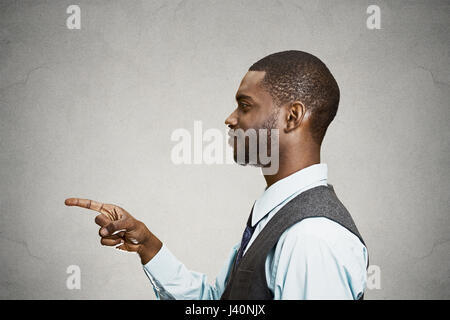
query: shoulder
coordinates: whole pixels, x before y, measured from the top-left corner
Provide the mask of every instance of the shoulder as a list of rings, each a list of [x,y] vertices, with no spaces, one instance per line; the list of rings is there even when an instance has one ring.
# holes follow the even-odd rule
[[[340,224],[328,218],[322,217],[309,217],[311,218],[306,218],[301,221],[296,223],[287,229],[282,235],[283,236],[291,238],[307,238],[311,237],[331,244],[338,240],[356,241],[362,244],[358,237],[349,230]]]
[[[312,254],[316,256],[318,252],[339,257],[342,261],[361,257],[365,259],[366,249],[364,245],[356,235],[338,223],[330,219],[323,217],[312,217],[306,218],[290,227],[281,235],[276,247],[276,251],[282,252],[293,251],[300,252],[305,255]]]

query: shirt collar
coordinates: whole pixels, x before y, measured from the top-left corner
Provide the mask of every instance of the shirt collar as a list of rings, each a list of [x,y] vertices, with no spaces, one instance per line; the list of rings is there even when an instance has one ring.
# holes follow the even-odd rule
[[[288,198],[295,193],[306,189],[313,184],[320,182],[327,181],[327,164],[323,163],[320,163],[309,166],[294,173],[278,181],[265,190],[261,196],[255,201],[253,209],[251,225],[254,226],[269,212]]]

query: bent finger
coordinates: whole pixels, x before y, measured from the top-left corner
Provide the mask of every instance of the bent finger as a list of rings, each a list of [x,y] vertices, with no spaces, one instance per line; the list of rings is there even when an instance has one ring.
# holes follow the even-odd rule
[[[116,221],[112,221],[100,230],[100,234],[101,236],[114,235],[118,233],[126,231],[130,231],[133,228],[131,220],[128,218],[124,218]]]
[[[100,226],[103,227],[110,223],[112,220],[106,215],[102,213],[95,217],[95,223]]]
[[[101,226],[98,233],[100,237],[110,238],[108,237],[114,238],[123,238],[125,234],[126,230],[124,229],[118,230],[114,232],[110,235],[108,235],[109,233],[107,229],[102,227]]]
[[[103,246],[119,246],[123,244],[124,242],[125,241],[121,238],[113,239],[108,237],[104,237],[100,239],[102,240],[100,241]]]
[[[139,245],[132,244],[127,242],[124,243],[116,246],[117,249],[124,251],[133,252],[137,252],[139,248]]]

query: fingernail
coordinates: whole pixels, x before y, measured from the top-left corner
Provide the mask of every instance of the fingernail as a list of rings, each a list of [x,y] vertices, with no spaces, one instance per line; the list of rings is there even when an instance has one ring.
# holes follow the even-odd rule
[[[100,234],[103,236],[107,236],[108,234],[108,230],[106,228],[102,228],[100,231]]]
[[[112,233],[112,235],[115,235],[123,231],[126,231],[126,229],[122,229],[118,230]]]

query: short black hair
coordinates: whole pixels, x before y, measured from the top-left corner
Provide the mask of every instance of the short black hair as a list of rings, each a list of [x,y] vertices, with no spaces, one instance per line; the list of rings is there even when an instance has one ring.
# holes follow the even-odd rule
[[[291,50],[271,54],[259,60],[250,67],[248,71],[266,71],[265,76],[261,84],[271,95],[275,102],[278,106],[297,100],[302,102],[311,113],[311,133],[314,140],[320,145],[325,135],[327,128],[336,115],[339,103],[340,93],[338,85],[335,79],[327,67],[320,59],[309,53],[301,51]]]

